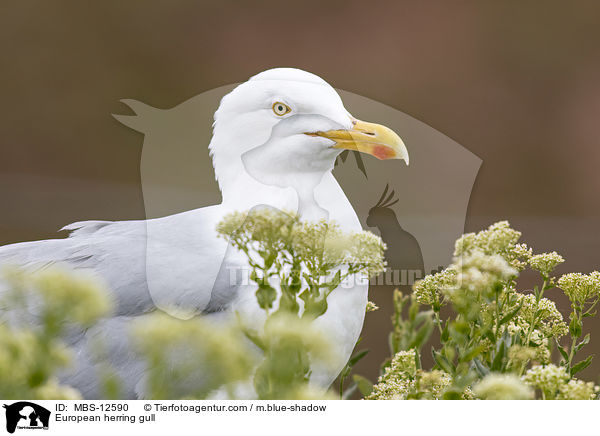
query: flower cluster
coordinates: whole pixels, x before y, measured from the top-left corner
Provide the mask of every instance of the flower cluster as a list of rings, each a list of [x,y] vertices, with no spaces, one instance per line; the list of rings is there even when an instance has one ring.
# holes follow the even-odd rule
[[[592,400],[596,399],[600,391],[600,387],[595,385],[593,382],[585,382],[581,380],[573,379],[568,382],[569,383],[564,384],[559,387],[559,392],[556,399],[561,400]]]
[[[539,389],[543,392],[544,398],[549,399],[554,399],[559,391],[559,389],[562,385],[566,384],[569,379],[569,375],[564,367],[551,364],[543,366],[539,365],[534,366],[527,371],[523,377],[524,382],[533,387]]]
[[[365,311],[368,312],[373,312],[379,310],[379,307],[373,302],[368,300]]]
[[[433,350],[434,369],[443,371],[451,376],[452,384],[445,390],[444,398],[459,398],[470,385],[480,398],[532,398],[532,388],[523,387],[523,382],[538,389],[543,398],[591,398],[595,395],[596,385],[578,381],[574,375],[591,365],[592,355],[580,360],[575,356],[590,340],[590,333],[584,336],[582,327],[584,318],[595,315],[594,308],[600,301],[600,272],[567,274],[557,280],[550,275],[565,259],[555,251],[533,255],[533,249],[519,242],[521,234],[504,221],[492,225],[480,232],[466,234],[456,242],[453,263],[443,271],[427,276],[413,286],[413,296],[418,303],[430,306],[434,310],[418,312],[412,306],[408,315],[428,326],[428,317],[438,329],[441,347]],[[544,294],[558,285],[572,301],[568,324],[554,302]],[[517,290],[519,273],[527,267],[539,273],[542,282],[526,294]],[[404,330],[395,329],[395,342],[409,348],[415,339]],[[441,318],[440,308],[449,302],[454,315],[445,320]],[[552,364],[555,347],[560,352],[559,366]],[[396,307],[396,318],[403,318]],[[568,344],[561,338],[570,335]],[[423,341],[414,342],[423,345]]]
[[[518,345],[514,345],[510,347],[508,352],[508,356],[511,368],[517,368],[515,369],[523,368],[530,361],[535,358],[542,361],[546,361],[550,357],[545,355],[541,356],[539,351],[539,347],[529,347]]]
[[[353,233],[343,232],[336,223],[323,220],[316,222],[303,222],[297,214],[291,214],[268,207],[260,207],[246,213],[235,212],[224,217],[217,227],[217,232],[245,254],[252,271],[250,278],[257,286],[256,296],[260,307],[268,312],[272,310],[292,312],[307,317],[317,318],[327,311],[327,296],[348,279],[363,275],[371,276],[384,271],[385,265],[383,253],[386,248],[380,237],[365,231]]]
[[[385,270],[384,252],[386,247],[381,238],[368,231],[346,233],[341,231],[335,223],[326,223],[322,222],[319,224],[324,226],[326,233],[323,253],[325,262],[334,265],[357,265],[366,275],[371,276],[381,273]],[[302,223],[297,231],[300,235],[307,228],[311,228],[314,224],[306,223]],[[306,241],[302,241],[301,245],[305,247],[310,247],[310,243]]]
[[[462,314],[468,319],[483,317],[489,318],[488,313],[493,307],[489,304],[499,292],[511,290],[511,280],[517,276],[518,272],[499,254],[487,254],[475,248],[459,257],[455,258],[453,264],[446,270],[453,272],[441,277],[446,279],[444,284],[439,280],[423,280],[427,287],[423,289],[427,295],[435,296],[440,292],[443,296],[442,301],[450,301],[455,310]],[[423,292],[415,285],[415,292],[418,297]],[[427,301],[421,297],[420,301]]]
[[[146,364],[147,374],[144,385],[139,387],[144,397],[161,399],[176,398],[193,398],[202,399],[218,388],[231,389],[234,383],[247,378],[257,356],[252,354],[246,345],[243,334],[229,325],[220,325],[216,327],[199,318],[184,320],[157,313],[142,318],[135,323],[133,331],[134,346],[135,350]],[[197,368],[202,368],[203,376],[198,374]]]
[[[410,350],[406,351],[402,350],[395,354],[391,361],[390,365],[386,368],[384,373],[379,379],[368,399],[402,399],[411,392],[414,386],[414,377],[416,373],[415,350]]]
[[[383,271],[385,267],[384,255],[385,245],[380,238],[369,232],[344,232],[336,223],[323,220],[316,222],[304,222],[298,215],[284,212],[268,207],[260,207],[246,213],[237,212],[226,216],[217,226],[217,232],[245,254],[252,271],[250,278],[257,287],[256,294],[258,305],[267,313],[264,329],[256,331],[244,326],[244,332],[262,352],[264,357],[257,367],[253,378],[255,391],[260,399],[297,398],[299,391],[306,392],[311,372],[311,363],[316,363],[320,366],[329,365],[327,353],[331,344],[323,345],[323,332],[314,330],[309,323],[324,314],[328,308],[327,297],[347,279],[355,275],[374,275]],[[376,306],[369,304],[365,310],[375,310]]]
[[[452,383],[452,377],[447,373],[440,370],[424,371],[416,368],[416,363],[415,358],[416,354],[415,350],[409,350],[396,353],[382,376],[378,378],[378,383],[374,385],[371,394],[366,398],[373,400],[393,400],[416,399],[440,399],[446,390]],[[471,396],[470,392],[465,392],[461,395],[465,398]]]
[[[452,379],[450,375],[443,371],[438,370],[426,371],[418,370],[416,380],[416,390],[426,394],[423,398],[434,399],[440,399],[445,391],[452,383]],[[470,396],[470,392],[466,392],[462,395],[466,398]]]
[[[279,262],[286,263],[294,262],[292,258],[300,259],[306,266],[321,266],[329,272],[336,267],[346,265],[353,273],[360,272],[370,276],[382,272],[385,268],[384,251],[386,247],[381,238],[370,232],[343,232],[336,223],[323,220],[318,222],[309,222],[301,221],[298,215],[266,207],[255,209],[249,212],[234,212],[226,215],[217,226],[218,234],[227,239],[237,248],[243,250],[250,257],[249,261],[269,267]]]
[[[55,374],[70,364],[73,353],[61,339],[65,333],[81,332],[109,312],[111,304],[106,292],[99,284],[87,275],[79,274],[55,267],[35,273],[28,273],[18,270],[7,270],[3,279],[9,288],[2,291],[2,299],[0,306],[0,397],[8,399],[15,398],[58,399],[81,399],[80,393],[68,386],[60,385]]]
[[[533,387],[541,390],[545,399],[578,400],[592,400],[597,398],[600,388],[592,382],[586,382],[570,377],[565,368],[551,364],[544,366],[535,366],[526,372],[523,379],[526,383]]]
[[[600,295],[600,272],[595,271],[589,274],[575,273],[564,274],[558,281],[558,285],[565,293],[571,302],[581,305],[586,304],[589,300],[598,299]]]
[[[456,241],[454,255],[456,257],[467,255],[475,251],[480,251],[484,254],[489,255],[499,255],[503,257],[510,266],[520,271],[527,266],[527,262],[531,256],[531,250],[524,244],[516,244],[521,237],[521,233],[511,228],[508,221],[501,221],[490,226],[485,230],[478,233],[469,233],[464,235]]]
[[[513,374],[508,374],[490,373],[482,379],[473,387],[473,391],[477,398],[488,400],[524,400],[533,399],[534,393],[530,387],[521,381],[519,377]]]
[[[532,294],[525,295],[516,293],[513,307],[520,306],[520,310],[511,323],[514,331],[520,331],[524,339],[527,332],[531,329],[530,340],[537,345],[542,345],[543,339],[559,339],[568,333],[568,327],[553,301],[547,298],[541,298],[536,304],[536,297]],[[531,319],[535,319],[535,326],[531,326]]]
[[[504,257],[498,254],[487,254],[482,251],[476,249],[460,257],[455,259],[454,264],[459,271],[456,280],[457,285],[472,292],[490,289],[500,282],[504,282],[517,275],[517,270],[508,264]]]
[[[519,357],[524,357],[525,353],[532,354],[532,359],[536,360],[543,363],[549,363],[551,356],[549,338],[543,334],[539,329],[530,329],[528,322],[522,321],[519,325],[514,322],[511,322],[506,325],[506,329],[512,337],[519,337],[521,341],[525,341],[529,333],[529,344],[534,345],[531,347],[523,347],[519,345]],[[523,362],[525,363],[528,361],[523,358]],[[509,351],[509,358],[510,356],[510,350]]]
[[[11,315],[34,317],[23,321],[30,325],[39,324],[39,320],[45,323],[44,328],[54,333],[64,328],[64,323],[74,323],[87,326],[92,324],[111,310],[112,303],[106,291],[97,280],[89,275],[56,267],[29,274],[22,271],[9,269],[4,272],[4,278],[13,290],[5,296],[13,308],[20,308],[25,310],[13,310]]]
[[[456,285],[457,270],[451,267],[434,274],[428,275],[423,279],[418,281],[414,284],[414,294],[418,302],[422,304],[433,306],[437,312],[444,303],[444,298],[443,291],[447,289],[453,289]]]
[[[556,268],[556,266],[564,262],[564,258],[560,255],[554,251],[552,252],[535,255],[529,258],[529,266],[534,270],[540,272],[543,276],[548,277],[552,271]]]

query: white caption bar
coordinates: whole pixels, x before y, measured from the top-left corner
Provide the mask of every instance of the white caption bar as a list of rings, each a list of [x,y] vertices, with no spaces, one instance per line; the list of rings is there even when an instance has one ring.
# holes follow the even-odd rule
[[[529,401],[525,402],[505,401],[275,401],[25,401],[2,401],[3,409],[0,434],[5,430],[16,435],[81,435],[134,434],[155,435],[216,434],[311,436],[325,433],[370,436],[384,431],[400,434],[417,431],[421,434],[467,435],[496,434],[539,434],[546,431],[550,434],[565,434],[597,428],[598,402],[594,401]],[[577,420],[567,419],[576,414]]]

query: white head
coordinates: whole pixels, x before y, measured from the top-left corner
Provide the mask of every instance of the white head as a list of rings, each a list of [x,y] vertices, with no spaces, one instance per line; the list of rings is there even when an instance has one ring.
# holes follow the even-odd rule
[[[262,72],[236,88],[223,98],[215,116],[214,132],[210,147],[216,174],[225,200],[229,191],[240,187],[240,178],[247,174],[263,185],[285,188],[294,188],[299,195],[312,191],[326,173],[332,170],[337,155],[344,149],[349,149],[369,153],[381,159],[402,158],[408,163],[408,155],[405,146],[396,134],[386,127],[357,120],[346,110],[337,92],[324,80],[313,74],[293,68],[278,68]]]

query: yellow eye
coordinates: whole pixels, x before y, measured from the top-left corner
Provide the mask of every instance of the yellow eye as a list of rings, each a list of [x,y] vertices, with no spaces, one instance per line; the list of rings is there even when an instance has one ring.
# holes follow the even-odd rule
[[[284,103],[280,102],[275,102],[272,107],[273,112],[277,115],[282,116],[290,112],[291,112],[291,108]]]

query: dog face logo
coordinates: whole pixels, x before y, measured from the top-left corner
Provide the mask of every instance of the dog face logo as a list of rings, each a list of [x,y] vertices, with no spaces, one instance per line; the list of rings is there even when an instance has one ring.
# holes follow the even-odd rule
[[[48,429],[50,416],[51,412],[43,407],[31,402],[21,401],[23,402],[17,402],[10,405],[2,405],[6,410],[6,428],[9,433],[14,433],[16,429]]]

